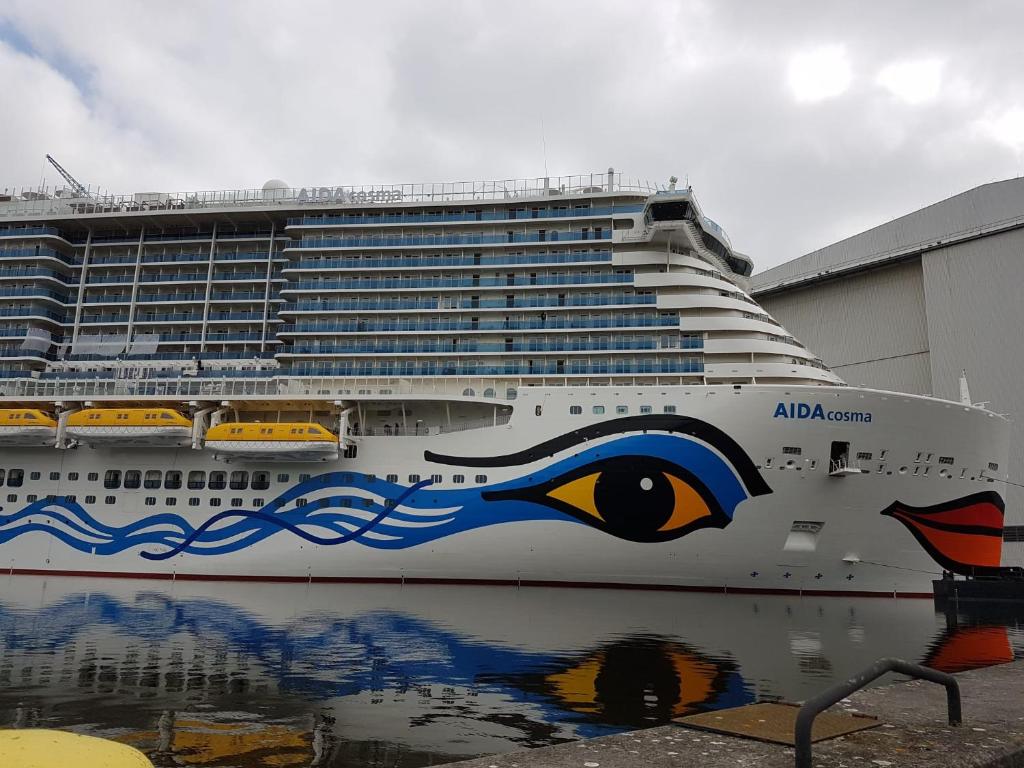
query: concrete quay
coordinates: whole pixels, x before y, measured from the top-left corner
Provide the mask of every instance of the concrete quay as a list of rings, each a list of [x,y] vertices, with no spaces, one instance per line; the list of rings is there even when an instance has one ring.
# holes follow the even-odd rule
[[[829,711],[853,712],[878,717],[882,726],[817,743],[813,747],[813,766],[833,768],[916,768],[941,766],[945,768],[1024,768],[1024,661],[956,674],[963,701],[963,726],[949,727],[944,687],[923,681],[901,682],[857,692]],[[649,768],[696,766],[703,768],[793,768],[795,751],[790,747],[695,730],[674,724],[615,735],[449,764],[449,768]]]

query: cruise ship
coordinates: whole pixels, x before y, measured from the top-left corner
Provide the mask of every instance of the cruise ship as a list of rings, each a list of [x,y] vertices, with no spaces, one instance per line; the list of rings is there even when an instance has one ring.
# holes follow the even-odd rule
[[[751,298],[746,283],[754,265],[701,208],[691,187],[629,180],[610,168],[606,173],[521,180],[358,187],[293,187],[276,179],[255,190],[98,196],[78,187],[0,195],[0,571],[184,579],[330,580],[651,586],[701,590],[928,595],[937,575],[983,576],[1001,569],[1008,431],[1005,418],[973,404],[847,386]]]

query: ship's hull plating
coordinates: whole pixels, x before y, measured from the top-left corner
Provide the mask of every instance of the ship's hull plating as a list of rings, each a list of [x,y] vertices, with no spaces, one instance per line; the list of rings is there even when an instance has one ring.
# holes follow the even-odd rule
[[[1006,420],[983,410],[927,398],[849,388],[747,386],[733,387],[531,388],[522,391],[508,425],[428,436],[356,437],[357,455],[328,462],[222,461],[206,450],[153,448],[0,449],[0,468],[26,470],[23,485],[1,489],[0,568],[13,572],[53,572],[181,578],[447,581],[612,584],[696,589],[925,594],[941,569],[963,572],[1000,565],[1003,483],[990,480],[1006,466]],[[105,472],[109,470],[179,470],[186,481],[181,488],[104,489]],[[188,489],[189,472],[269,472],[269,487]],[[833,442],[849,443],[845,472],[832,474]]]

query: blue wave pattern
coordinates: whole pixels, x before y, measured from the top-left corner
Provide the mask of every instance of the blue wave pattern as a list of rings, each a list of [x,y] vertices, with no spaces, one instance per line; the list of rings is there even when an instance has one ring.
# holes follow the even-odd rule
[[[477,528],[516,522],[554,520],[580,525],[587,524],[544,504],[518,500],[484,500],[484,492],[516,490],[550,481],[594,462],[618,456],[650,456],[670,461],[696,475],[708,487],[730,520],[737,505],[750,496],[728,462],[696,438],[664,434],[633,434],[594,446],[511,481],[464,489],[436,489],[427,480],[407,487],[355,472],[327,472],[296,484],[258,510],[234,509],[218,512],[196,527],[178,513],[158,513],[117,528],[99,521],[75,501],[64,498],[34,501],[12,515],[0,515],[0,545],[29,532],[46,532],[80,552],[109,556],[135,547],[145,559],[165,559],[180,553],[209,556],[239,551],[286,531],[315,544],[330,545],[354,542],[378,549],[402,550]]]

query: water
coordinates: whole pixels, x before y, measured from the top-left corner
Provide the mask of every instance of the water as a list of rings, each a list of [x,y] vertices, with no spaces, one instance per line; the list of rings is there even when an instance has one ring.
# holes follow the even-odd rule
[[[670,717],[761,700],[800,700],[882,656],[893,655],[952,671],[1010,660],[1024,645],[1024,626],[1013,616],[942,615],[926,600],[818,598],[530,588],[372,585],[302,585],[133,581],[23,577],[0,579],[0,727],[58,727],[119,740],[141,748],[159,766],[319,766],[420,766],[665,723]]]

